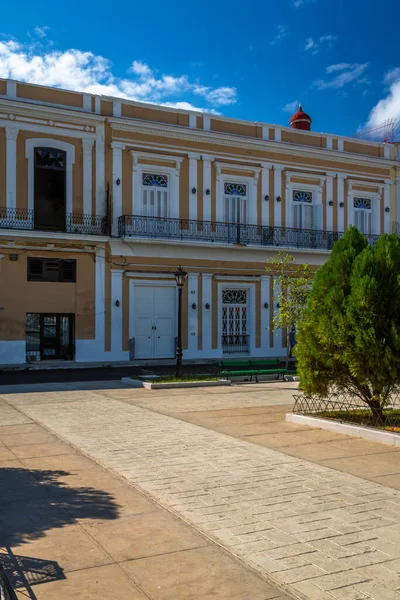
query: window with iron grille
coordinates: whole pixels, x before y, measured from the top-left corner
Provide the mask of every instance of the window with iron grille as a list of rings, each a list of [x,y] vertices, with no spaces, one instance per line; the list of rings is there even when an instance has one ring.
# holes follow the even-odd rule
[[[57,259],[35,258],[30,257],[27,262],[27,277],[28,281],[59,282],[67,282],[76,283],[76,259]]]

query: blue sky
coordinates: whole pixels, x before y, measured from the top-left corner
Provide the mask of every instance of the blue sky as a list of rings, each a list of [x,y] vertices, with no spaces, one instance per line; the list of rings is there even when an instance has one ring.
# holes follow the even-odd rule
[[[175,0],[144,2],[92,2],[72,0],[68,3],[54,3],[41,12],[38,4],[21,0],[3,5],[0,38],[0,76],[60,87],[128,97],[133,99],[185,107],[191,106],[233,117],[286,125],[295,105],[300,101],[313,120],[312,130],[350,135],[366,124],[374,126],[391,117],[400,117],[400,54],[399,39],[400,1],[382,0],[378,5],[360,0],[271,0],[245,2],[216,0],[199,4]]]

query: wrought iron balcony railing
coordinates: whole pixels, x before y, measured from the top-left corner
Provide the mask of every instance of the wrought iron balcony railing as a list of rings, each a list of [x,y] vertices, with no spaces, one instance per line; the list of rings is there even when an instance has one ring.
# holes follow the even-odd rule
[[[255,225],[205,221],[200,221],[185,219],[176,219],[125,215],[119,218],[118,227],[120,237],[133,237],[206,242],[233,244],[267,246],[331,250],[336,240],[344,235],[340,232]],[[379,236],[367,236],[370,244],[375,244]]]
[[[246,334],[222,334],[222,352],[225,354],[240,354],[249,352],[249,336]]]
[[[33,209],[20,209],[16,208],[0,207],[0,228],[4,228],[18,230],[63,232],[90,235],[107,235],[107,217],[98,215],[90,215],[75,213],[70,213],[54,218],[47,216],[40,218],[36,217]]]

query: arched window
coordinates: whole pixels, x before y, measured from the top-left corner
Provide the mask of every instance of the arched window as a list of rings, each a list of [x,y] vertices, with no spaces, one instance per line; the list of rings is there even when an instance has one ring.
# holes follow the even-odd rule
[[[50,230],[58,230],[65,231],[66,223],[66,163],[67,157],[65,151],[53,148],[45,147],[35,147],[34,152],[34,211],[35,229]]]

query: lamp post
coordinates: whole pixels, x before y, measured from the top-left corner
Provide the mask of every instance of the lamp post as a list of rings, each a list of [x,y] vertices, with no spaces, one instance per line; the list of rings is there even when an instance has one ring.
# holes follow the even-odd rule
[[[187,274],[180,265],[175,273],[175,278],[178,289],[178,334],[177,338],[176,359],[176,377],[179,378],[182,376],[182,358],[183,354],[182,349],[182,333],[181,329],[182,321],[182,289],[184,285]]]

